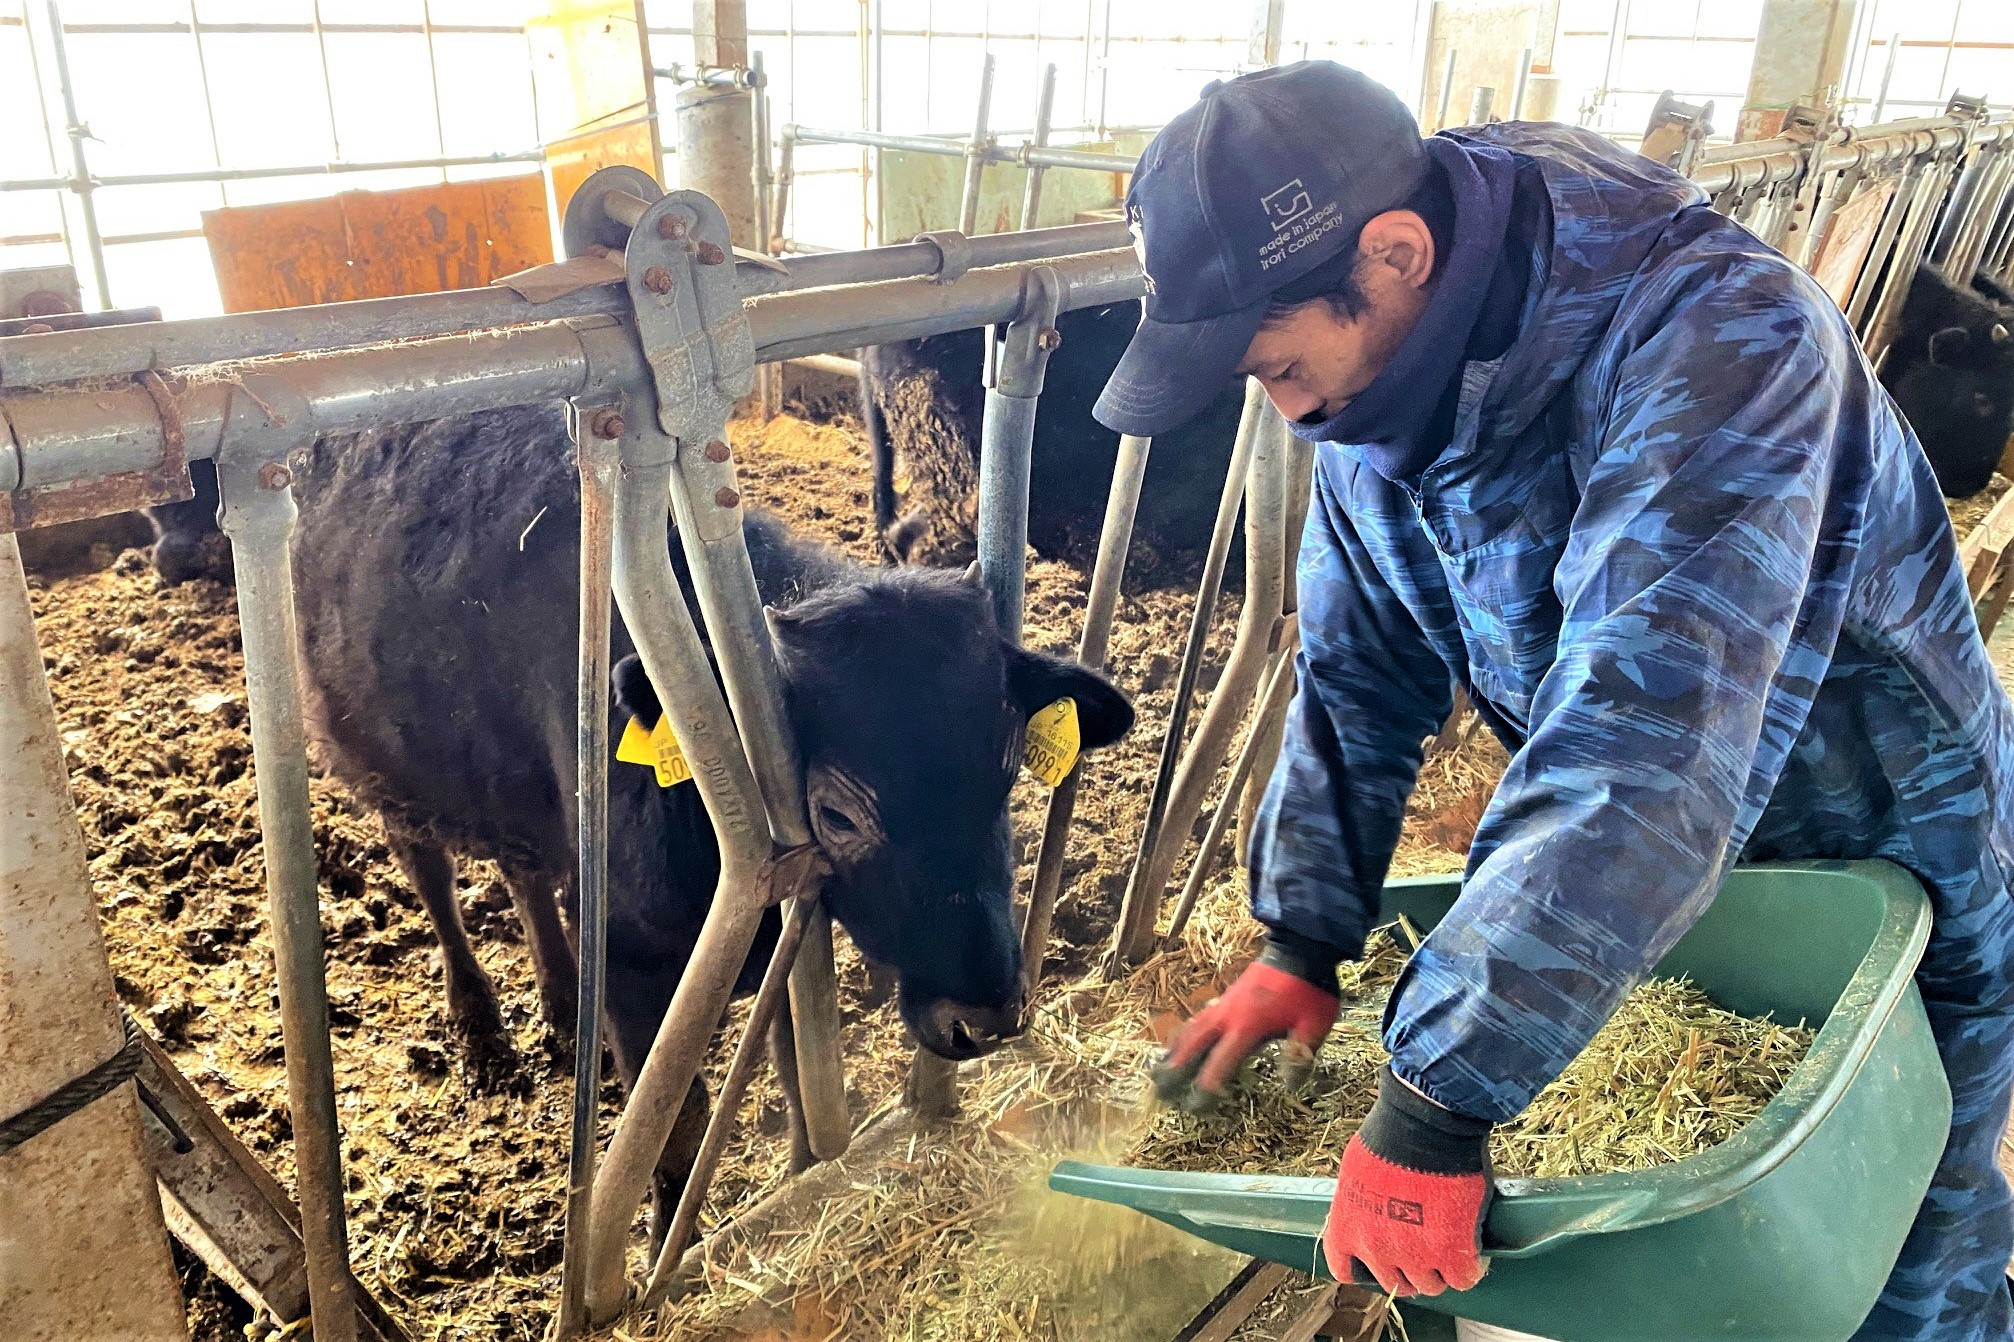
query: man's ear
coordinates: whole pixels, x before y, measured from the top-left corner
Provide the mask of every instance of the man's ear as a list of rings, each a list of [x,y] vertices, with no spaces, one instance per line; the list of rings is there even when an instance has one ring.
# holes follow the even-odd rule
[[[1087,750],[1100,748],[1119,740],[1132,726],[1135,711],[1126,695],[1100,674],[1078,664],[1002,642],[1007,662],[1008,695],[1027,717],[1065,696],[1076,700],[1081,746]]]
[[[638,656],[632,653],[617,663],[613,669],[611,677],[615,700],[625,713],[639,720],[647,729],[655,726],[662,713],[660,701]]]

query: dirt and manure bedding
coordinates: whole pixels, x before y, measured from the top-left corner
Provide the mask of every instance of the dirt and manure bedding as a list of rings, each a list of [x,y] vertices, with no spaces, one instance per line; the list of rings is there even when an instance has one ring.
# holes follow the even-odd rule
[[[1250,953],[1251,929],[1234,874],[1220,867],[1183,950],[1162,954],[1116,985],[1095,975],[1151,788],[1192,592],[1131,585],[1120,604],[1109,669],[1142,710],[1135,735],[1094,760],[1081,795],[1041,1010],[1027,1039],[967,1072],[963,1116],[862,1172],[807,1225],[709,1265],[707,1290],[657,1319],[632,1319],[623,1336],[1108,1337],[1121,1314],[1155,1328],[1176,1307],[1155,1264],[1183,1263],[1205,1301],[1231,1269],[1185,1245],[1142,1248],[1132,1227],[1067,1265],[1022,1244],[1062,1212],[1028,1193],[1055,1152],[1124,1139],[1144,1055]],[[291,1141],[234,595],[206,580],[162,589],[137,548],[103,571],[31,580],[40,634],[119,995],[256,1154],[291,1188]],[[523,1064],[508,1087],[483,1090],[463,1071],[447,1028],[439,955],[422,909],[391,863],[378,819],[319,774],[311,784],[352,1256],[359,1275],[418,1338],[540,1339],[557,1292],[571,1070],[542,1027],[528,955],[498,872],[464,862],[459,896],[479,957],[496,985]],[[873,560],[866,451],[850,430],[783,419],[735,434],[749,498],[863,560]],[[1455,868],[1503,761],[1487,735],[1429,762],[1399,872]],[[875,993],[842,937],[842,998],[853,1115],[860,1124],[889,1108],[910,1051],[892,1006]],[[767,1075],[753,1087],[709,1204],[707,1230],[781,1183],[787,1157],[781,1096]],[[1057,562],[1030,563],[1026,641],[1059,654],[1074,651],[1088,574]],[[251,1312],[190,1264],[193,1330],[205,1342],[239,1338]],[[1012,799],[1025,890],[1048,794],[1026,781]],[[1203,683],[1222,666],[1237,602],[1223,600]],[[1111,1279],[1128,1278],[1161,1297],[1154,1311],[1114,1294]],[[604,1140],[620,1107],[618,1085],[603,1078]]]

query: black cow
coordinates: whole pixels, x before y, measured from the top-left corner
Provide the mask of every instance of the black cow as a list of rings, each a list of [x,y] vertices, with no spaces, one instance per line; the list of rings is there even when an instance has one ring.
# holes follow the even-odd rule
[[[384,818],[395,859],[430,914],[444,950],[450,1019],[472,1044],[496,1056],[507,1050],[492,988],[471,952],[454,897],[454,854],[496,861],[525,927],[549,1019],[572,1020],[575,976],[558,909],[572,906],[574,874],[578,487],[559,410],[522,407],[322,441],[295,476],[301,514],[293,548],[302,654],[312,725],[331,769]],[[1021,966],[1010,901],[1013,870],[1006,805],[1028,714],[1066,695],[1077,700],[1085,747],[1106,746],[1131,727],[1131,704],[1101,676],[1003,640],[982,589],[952,572],[861,567],[752,513],[745,528],[760,590],[770,602],[788,708],[802,754],[813,834],[831,870],[828,906],[868,958],[896,970],[901,1016],[928,1049],[953,1060],[984,1054],[1021,1028]],[[720,869],[714,836],[695,787],[659,788],[649,768],[612,762],[609,783],[607,1022],[621,1078],[632,1084],[695,943]],[[659,1212],[668,1213],[705,1125],[707,1094],[696,1082],[659,1167]],[[658,706],[618,619],[612,741],[632,712],[654,722]],[[752,989],[778,933],[772,910],[739,984]],[[676,537],[671,549],[690,592]]]
[[[175,585],[200,576],[227,583],[234,581],[229,543],[219,530],[219,488],[214,464],[206,458],[188,463],[194,496],[185,501],[142,509],[154,535],[151,564],[165,584]]]
[[[1968,290],[1955,286],[1927,262],[1919,267],[1906,299],[1880,378],[1922,443],[1945,495],[1963,498],[1985,487],[2006,449],[2014,421],[2014,310],[2004,303],[2005,290],[1983,277]]]
[[[891,559],[954,558],[970,550],[975,527],[983,391],[983,331],[963,331],[861,350],[861,414],[873,454],[875,520]],[[1030,487],[1028,541],[1040,555],[1052,558],[1089,553],[1099,535],[1119,439],[1092,418],[1091,409],[1139,321],[1137,302],[1066,312],[1057,323],[1063,343],[1049,362],[1037,413]],[[1135,530],[1135,546],[1176,564],[1200,554],[1207,545],[1242,408],[1242,383],[1234,382],[1194,421],[1157,439],[1150,453]],[[899,501],[894,486],[898,454],[913,483]]]

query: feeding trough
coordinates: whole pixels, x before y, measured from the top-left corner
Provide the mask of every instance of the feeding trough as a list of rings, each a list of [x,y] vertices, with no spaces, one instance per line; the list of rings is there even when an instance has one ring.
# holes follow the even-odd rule
[[[1870,861],[1772,865],[1733,872],[1708,911],[1656,968],[1661,975],[1686,975],[1729,1010],[1819,1025],[1813,1047],[1777,1097],[1735,1137],[1699,1155],[1647,1170],[1576,1178],[1503,1180],[1484,1229],[1491,1271],[1475,1289],[1426,1302],[1432,1310],[1568,1342],[1726,1338],[1848,1338],[1870,1310],[1903,1243],[1947,1138],[1951,1099],[1913,973],[1930,933],[1930,905],[1916,880],[1891,863]],[[1227,1248],[1327,1276],[1318,1245],[1333,1190],[1332,1180],[1146,1170],[1063,1162],[1051,1174],[1051,1188],[1130,1207]],[[1430,926],[1446,914],[1460,891],[1457,877],[1396,881],[1385,889],[1382,914]]]

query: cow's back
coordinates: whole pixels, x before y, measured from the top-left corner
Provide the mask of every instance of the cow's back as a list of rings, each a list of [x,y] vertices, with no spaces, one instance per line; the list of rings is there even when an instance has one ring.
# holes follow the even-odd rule
[[[477,857],[545,856],[553,843],[567,844],[572,752],[577,596],[578,486],[559,409],[527,406],[331,438],[314,445],[295,483],[301,516],[293,545],[301,644],[310,718],[329,766],[362,800],[415,830]]]

